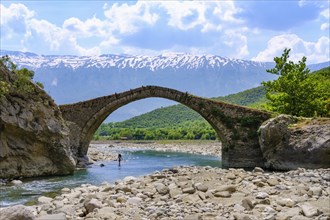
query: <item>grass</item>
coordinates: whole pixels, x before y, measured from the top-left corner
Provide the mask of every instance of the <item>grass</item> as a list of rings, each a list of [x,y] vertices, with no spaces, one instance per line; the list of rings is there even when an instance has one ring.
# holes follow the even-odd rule
[[[289,128],[296,129],[302,128],[306,126],[317,125],[321,125],[330,124],[330,118],[316,117],[318,118],[311,118],[299,117],[296,123],[289,125]]]

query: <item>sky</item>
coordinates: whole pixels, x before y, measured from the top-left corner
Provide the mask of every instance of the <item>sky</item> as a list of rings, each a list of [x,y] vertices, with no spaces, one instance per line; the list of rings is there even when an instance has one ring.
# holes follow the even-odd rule
[[[75,1],[65,0],[49,1],[45,0],[21,1],[1,0],[1,35],[0,50],[26,51],[46,55],[85,55],[89,56],[109,54],[154,55],[169,53],[187,53],[201,55],[210,54],[239,59],[259,61],[272,61],[275,56],[280,56],[285,48],[291,48],[290,59],[296,62],[306,55],[308,64],[330,61],[330,36],[329,21],[330,1],[298,0],[253,1],[249,0],[231,1],[227,0],[183,1],[168,0],[164,1],[97,1],[91,0]]]

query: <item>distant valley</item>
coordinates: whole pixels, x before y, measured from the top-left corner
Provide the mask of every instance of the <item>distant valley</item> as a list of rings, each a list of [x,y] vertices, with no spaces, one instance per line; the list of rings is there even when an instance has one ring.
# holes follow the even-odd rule
[[[38,55],[33,53],[8,51],[1,50],[0,55],[9,55],[13,62],[17,63],[20,67],[26,67],[35,71],[35,80],[43,83],[47,92],[53,97],[57,104],[63,104],[76,102],[120,92],[145,85],[155,85],[167,87],[182,91],[186,91],[192,94],[205,97],[216,97],[236,93],[248,89],[259,86],[262,81],[274,79],[274,76],[264,70],[272,68],[274,64],[270,62],[258,62],[227,58],[219,56],[213,55],[169,54],[165,54],[157,56],[106,55],[96,56],[70,56],[48,55]],[[114,112],[107,121],[121,121],[152,110],[160,107],[175,104],[175,102],[162,99],[146,99],[125,106]],[[330,65],[330,62],[308,66],[312,70],[316,70]]]

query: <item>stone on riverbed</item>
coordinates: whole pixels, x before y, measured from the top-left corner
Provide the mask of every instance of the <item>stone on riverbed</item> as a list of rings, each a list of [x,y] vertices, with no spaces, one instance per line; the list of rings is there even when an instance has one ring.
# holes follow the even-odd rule
[[[14,185],[20,185],[24,183],[20,180],[13,180],[10,182]]]
[[[318,209],[317,209],[314,207],[309,203],[303,203],[305,204],[301,204],[300,206],[302,210],[304,215],[307,217],[312,217],[318,215]]]
[[[9,207],[0,209],[0,220],[35,220],[36,218],[31,209],[25,206],[21,205],[17,205],[15,206]]]
[[[91,212],[93,212],[94,209],[103,207],[102,203],[98,200],[93,198],[93,199],[90,200],[85,202],[84,205],[87,214]]]
[[[38,198],[38,203],[41,204],[49,204],[53,199],[49,197],[42,196]]]
[[[60,213],[56,214],[48,214],[38,218],[37,220],[67,220],[65,213]]]
[[[232,185],[225,185],[221,186],[215,189],[217,190],[214,191],[219,192],[226,191],[231,192],[235,192],[236,190],[236,186]]]
[[[159,194],[164,195],[168,193],[169,192],[169,188],[168,187],[161,183],[157,183],[156,185],[156,189]]]

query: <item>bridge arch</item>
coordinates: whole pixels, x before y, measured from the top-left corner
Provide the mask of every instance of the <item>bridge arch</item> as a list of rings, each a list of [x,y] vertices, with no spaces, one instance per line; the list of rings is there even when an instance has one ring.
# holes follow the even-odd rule
[[[74,133],[77,139],[77,156],[81,157],[87,154],[89,144],[96,130],[101,124],[112,112],[125,105],[138,100],[154,97],[169,99],[180,103],[192,109],[200,114],[214,129],[221,140],[222,144],[222,156],[223,166],[228,167],[246,167],[263,166],[263,161],[261,152],[258,141],[257,130],[262,122],[269,118],[270,114],[266,112],[213,100],[192,95],[188,93],[168,88],[156,86],[144,86],[128,91],[73,104],[60,106],[61,111],[64,119],[73,123],[75,125],[71,127],[71,132]]]

